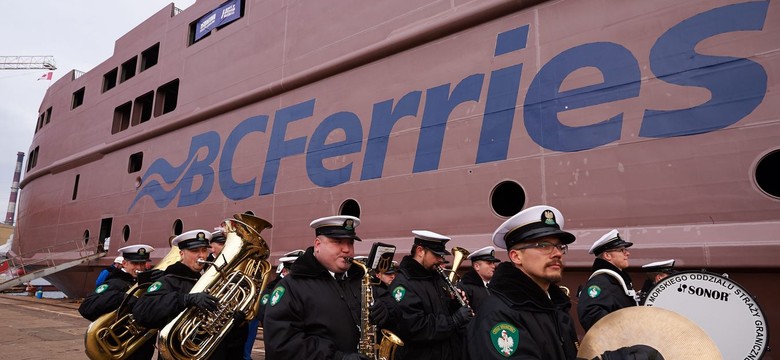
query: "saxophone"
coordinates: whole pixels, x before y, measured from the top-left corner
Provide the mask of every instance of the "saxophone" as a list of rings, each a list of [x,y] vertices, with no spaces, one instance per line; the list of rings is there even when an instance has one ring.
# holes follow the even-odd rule
[[[128,306],[124,303],[116,310],[103,315],[89,325],[85,334],[85,353],[91,360],[116,360],[125,359],[134,353],[142,345],[157,334],[157,329],[147,329],[138,324],[133,317]],[[180,259],[178,247],[173,246],[169,252],[153,269],[157,270],[163,270]],[[127,292],[127,296],[141,297],[146,288],[139,288],[139,284],[135,283]]]
[[[234,326],[238,326],[234,313],[243,312],[246,319],[253,319],[259,311],[261,293],[266,285],[271,266],[268,260],[270,249],[260,234],[262,230],[273,227],[268,221],[246,214],[235,214],[232,219],[225,220],[226,241],[222,252],[196,283],[189,293],[205,292],[219,298],[218,310],[212,312],[193,307],[186,309],[164,327],[160,332],[157,344],[160,356],[165,359],[203,359],[211,356],[220,343]]]
[[[379,345],[376,344],[377,328],[370,321],[370,308],[374,301],[373,294],[373,287],[372,277],[366,265],[362,262],[358,260],[352,259],[352,263],[363,269],[364,273],[361,284],[361,292],[362,298],[360,320],[361,318],[360,337],[358,345],[358,352],[372,360],[393,360],[395,356],[395,352],[399,346],[404,346],[403,342],[397,335],[386,329],[381,330],[383,337]]]

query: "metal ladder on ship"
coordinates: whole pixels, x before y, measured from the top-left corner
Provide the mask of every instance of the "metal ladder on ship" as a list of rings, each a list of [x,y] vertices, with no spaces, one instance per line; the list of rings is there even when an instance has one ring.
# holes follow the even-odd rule
[[[33,252],[37,259],[30,261],[25,261],[23,256],[16,255],[12,256],[7,259],[0,260],[2,267],[7,264],[9,270],[4,273],[6,280],[0,276],[0,291],[6,290],[15,286],[22,286],[33,280],[47,276],[79,265],[85,262],[97,259],[106,255],[106,252],[95,251],[91,252],[86,249],[86,245],[79,241],[74,241],[79,256],[77,259],[57,264],[55,261],[57,257],[62,257],[62,253],[53,251],[63,246],[62,244],[50,246]],[[23,272],[30,267],[39,267],[44,266],[29,273]],[[22,274],[19,274],[18,269],[23,269]],[[44,254],[43,257],[36,254]]]

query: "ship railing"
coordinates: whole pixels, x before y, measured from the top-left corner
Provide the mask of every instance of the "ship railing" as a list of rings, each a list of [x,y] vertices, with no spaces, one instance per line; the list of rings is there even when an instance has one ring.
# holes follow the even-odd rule
[[[20,255],[9,252],[6,259],[0,260],[0,269],[8,269],[5,271],[0,272],[0,282],[9,280],[23,276],[29,271],[44,268],[52,267],[63,261],[73,260],[75,258],[82,258],[98,254],[98,249],[93,247],[87,247],[82,238],[77,240],[69,240],[56,244],[25,252]]]

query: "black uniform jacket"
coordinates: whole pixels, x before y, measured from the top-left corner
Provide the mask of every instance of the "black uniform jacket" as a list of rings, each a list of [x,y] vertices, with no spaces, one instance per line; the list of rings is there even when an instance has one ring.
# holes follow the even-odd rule
[[[263,326],[263,321],[267,305],[270,300],[271,293],[278,283],[280,282],[282,278],[281,276],[277,276],[274,280],[270,281],[266,286],[266,287],[261,294],[260,304],[258,314],[258,318],[260,322],[261,326]]]
[[[122,270],[111,271],[105,282],[99,286],[89,295],[84,300],[79,307],[79,313],[85,318],[91,321],[95,321],[101,316],[105,314],[118,309],[126,295],[129,296],[127,306],[131,308],[136,300],[134,296],[126,294],[128,290],[136,281],[134,277]]]
[[[464,273],[457,285],[457,287],[464,291],[469,301],[471,307],[476,313],[481,305],[490,294],[482,279],[475,270],[472,269]]]
[[[462,358],[463,338],[465,328],[457,327],[452,318],[452,314],[461,306],[458,302],[450,297],[444,286],[444,280],[435,272],[427,270],[411,256],[405,256],[402,260],[396,277],[389,287],[392,295],[396,300],[400,318],[390,329],[404,341],[404,346],[397,349],[396,360],[406,359],[422,360],[427,359],[458,359]]]
[[[193,271],[188,267],[180,262],[177,262],[167,267],[162,278],[150,285],[146,293],[141,296],[133,308],[133,315],[138,322],[143,326],[148,328],[159,329],[163,327],[180,313],[186,309],[185,298],[200,277],[200,273]]]
[[[468,352],[471,359],[503,359],[507,358],[520,359],[576,359],[576,344],[577,338],[573,320],[570,315],[571,303],[568,297],[555,285],[550,285],[547,293],[511,262],[505,262],[498,265],[488,286],[492,295],[487,298],[476,315],[469,325],[467,335]],[[501,340],[504,331],[507,335]]]
[[[609,274],[600,274],[589,279],[578,295],[578,304],[577,308],[579,320],[583,328],[587,331],[601,318],[612,312],[623,308],[637,305],[634,298],[626,294],[619,281]],[[626,273],[607,261],[597,257],[592,267],[593,272],[600,269],[609,269],[621,275],[628,288],[632,288],[630,276]]]
[[[362,269],[354,265],[347,271],[346,279],[336,280],[318,261],[313,254],[313,248],[309,247],[304,254],[296,260],[291,269],[290,274],[283,278],[273,289],[265,311],[265,316],[263,320],[266,358],[275,360],[294,359],[340,359],[343,353],[356,353],[360,334],[359,329],[360,321]]]

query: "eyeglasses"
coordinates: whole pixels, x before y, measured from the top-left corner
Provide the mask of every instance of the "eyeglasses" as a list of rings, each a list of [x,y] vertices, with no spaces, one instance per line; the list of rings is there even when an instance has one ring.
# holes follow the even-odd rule
[[[534,248],[539,250],[542,254],[547,255],[552,254],[553,248],[557,248],[562,254],[566,254],[568,250],[568,245],[564,244],[555,244],[548,242],[541,242],[537,243],[524,246],[517,248],[518,250]]]
[[[619,249],[615,249],[607,250],[607,252],[620,252],[624,254],[624,255],[628,253],[629,252],[627,248],[617,248]]]

